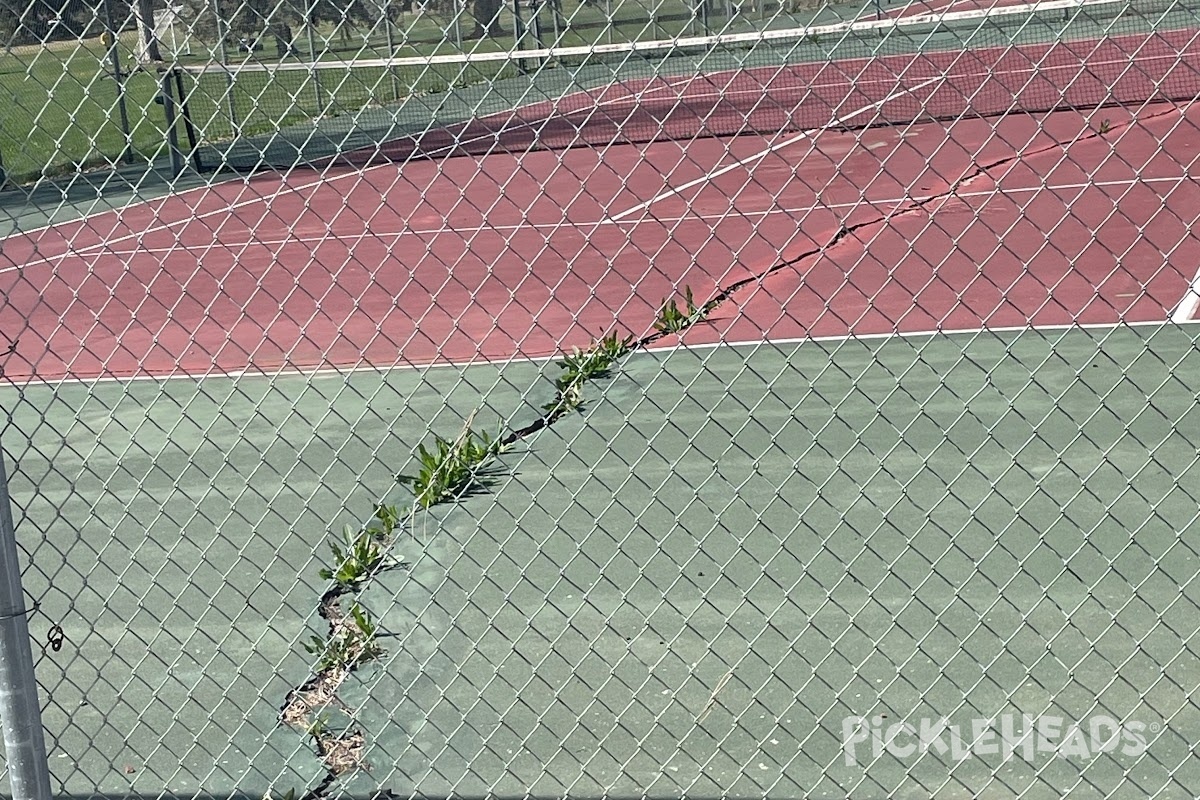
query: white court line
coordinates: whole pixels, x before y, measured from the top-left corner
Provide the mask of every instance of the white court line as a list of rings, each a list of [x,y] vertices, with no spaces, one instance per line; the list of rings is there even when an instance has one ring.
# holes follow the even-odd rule
[[[611,224],[633,226],[640,224],[637,220],[615,222],[607,217],[597,220],[575,221],[495,223],[472,225],[447,225],[435,228],[408,228],[384,231],[374,229],[351,231],[341,234],[335,231],[313,236],[284,236],[276,238],[253,237],[243,240],[220,240],[222,249],[242,249],[257,245],[275,247],[291,243],[303,245],[317,245],[327,242],[338,243],[370,237],[392,243],[406,236],[436,236],[448,234],[475,234],[488,231],[505,232],[524,230],[591,230]],[[853,201],[809,204],[801,206],[780,206],[752,211],[738,210],[735,218],[727,212],[716,214],[684,213],[654,218],[661,223],[675,223],[690,220],[733,221],[750,218],[766,218],[776,214],[792,217],[819,210],[850,210],[880,206],[895,206],[907,202],[920,203],[940,198],[942,194],[912,194],[898,197],[857,199]],[[1080,191],[1091,188],[1114,188],[1161,184],[1176,185],[1194,180],[1189,176],[1081,182],[1047,183],[1043,185],[954,192],[953,197],[964,199],[1037,194],[1047,191]],[[182,244],[164,247],[117,249],[110,249],[94,254],[93,258],[128,256],[140,254],[171,255],[191,248]],[[77,252],[47,257],[48,261],[85,257]],[[21,271],[23,266],[0,267],[0,274]],[[207,246],[203,252],[210,253],[214,246]]]
[[[564,46],[524,50],[515,49],[472,53],[469,58],[476,63],[534,59],[560,59],[565,57],[636,53],[648,51],[706,46],[714,42],[755,44],[806,37],[886,28],[909,27],[935,22],[944,22],[944,15],[925,14],[906,18],[831,23],[824,25],[762,30],[745,33],[716,34],[644,41]],[[1048,11],[1125,3],[1129,0],[1038,0],[1028,3],[955,12],[951,15],[954,21],[1038,13]],[[460,54],[452,53],[429,56],[399,57],[317,62],[320,68],[339,69],[368,65],[380,69],[395,67],[426,67],[437,64],[460,64],[464,57]],[[286,62],[275,64],[254,65],[247,70],[231,65],[208,64],[201,67],[183,66],[184,71],[190,73],[227,73],[235,76],[241,73],[313,72],[312,62]]]
[[[359,365],[347,367],[283,368],[272,371],[253,369],[214,371],[196,374],[140,375],[128,377],[57,378],[53,379],[27,378],[6,378],[4,383],[16,386],[44,385],[53,387],[65,385],[91,385],[117,383],[197,381],[219,378],[235,380],[243,378],[254,379],[301,378],[318,379],[369,373],[384,375],[394,372],[475,367],[501,367],[516,364],[537,364],[562,359],[562,353],[544,356],[515,356],[508,359],[459,361],[440,360],[436,362],[387,365]],[[1080,330],[1113,330],[1124,328],[1162,327],[1169,322],[1152,320],[1135,322],[1011,326],[988,328],[967,328],[859,334],[846,334],[806,337],[770,338],[690,344],[678,344],[647,348],[637,352],[651,354],[731,348],[795,345],[877,340],[971,336],[988,334],[1027,333]]]
[[[931,84],[946,79],[942,77],[935,77],[919,84],[896,91],[881,100],[855,110],[834,120],[823,128],[803,131],[774,144],[767,148],[686,183],[663,192],[651,199],[611,216],[612,221],[618,221],[638,211],[643,210],[660,201],[677,195],[695,186],[708,182],[735,169],[761,160],[768,155],[829,128],[846,122],[868,111],[874,110],[892,100],[914,92]]]
[[[138,233],[132,233],[75,249],[58,256],[45,256],[1,271],[11,271],[54,262],[70,256],[81,256],[92,250],[103,249],[111,244],[123,241],[140,240],[144,235],[212,217],[218,217],[233,210],[260,202],[264,203],[286,194],[318,187],[351,177],[360,177],[371,171],[398,166],[389,162],[330,176],[323,174],[308,183],[282,187],[269,195],[258,195],[243,201],[179,220],[150,226]],[[169,200],[202,191],[212,191],[220,187],[242,184],[241,196],[251,190],[252,183],[259,180],[269,182],[271,176],[253,175],[207,183],[149,200],[145,200],[120,207],[101,210],[78,217],[17,232],[0,240],[0,248],[10,239],[14,240],[47,231],[53,228],[81,223],[108,214],[116,216],[145,206],[153,208]],[[672,88],[675,84],[667,86],[656,86],[640,94],[597,101],[597,106],[617,105],[623,102],[636,104],[644,95]],[[1014,69],[956,73],[953,77],[991,77],[1030,73],[1030,69]],[[695,94],[696,99],[747,94],[761,94],[761,90],[743,90],[717,91]],[[548,102],[560,102],[565,98],[595,90],[580,90],[553,101],[540,100],[515,107],[499,114],[509,113]],[[1036,67],[1042,71],[1074,69],[1077,73],[1082,67],[1067,64]],[[809,88],[830,88],[846,86],[845,79],[827,83],[811,84]],[[1141,63],[1156,60],[1178,60],[1170,55],[1138,57]],[[697,81],[707,82],[703,77],[689,76],[678,81],[683,85]],[[1118,59],[1088,63],[1102,66],[1128,62]],[[615,221],[638,208],[610,217],[608,221]],[[585,112],[596,106],[566,113],[571,114]],[[917,86],[906,91],[914,91]]]
[[[1196,321],[1196,313],[1200,305],[1200,271],[1197,271],[1180,302],[1171,315],[1171,322],[1182,324]]]
[[[0,238],[0,250],[8,239],[24,238],[56,228],[81,223],[107,214],[118,215],[144,206],[152,208],[157,205],[159,209],[151,212],[157,217],[158,212],[166,201],[184,197],[196,192],[212,191],[218,187],[232,186],[241,183],[246,191],[254,181],[270,182],[271,174],[252,174],[209,181],[197,186],[168,193],[156,198],[134,202],[120,207],[103,209],[69,219],[20,230]],[[272,194],[254,198],[259,201],[272,200],[283,194],[322,186],[347,177],[360,177],[368,172],[395,165],[389,162],[332,175],[323,172],[315,179],[307,183],[284,187]],[[596,92],[602,92],[612,87],[601,87],[596,89],[580,89],[551,100],[540,99],[526,102],[481,118],[485,119],[512,114],[546,103],[557,104],[579,95],[590,97]],[[173,225],[209,216],[235,207],[230,206],[183,220],[149,228],[140,234],[128,234],[123,239],[135,238],[151,231],[168,229]],[[572,114],[617,103],[628,96],[606,100],[597,99],[594,105],[563,114]],[[646,90],[637,97],[673,88],[675,81],[664,79],[666,84]],[[96,247],[102,247],[108,242],[81,248],[80,253]],[[277,180],[285,180],[289,173],[274,173]],[[680,84],[693,80],[692,76],[678,79]],[[23,266],[31,266],[40,262],[35,261]],[[343,156],[357,151],[342,153]]]
[[[913,0],[900,9],[894,9],[895,13],[884,15],[890,18],[900,20],[907,20],[922,16],[934,16],[951,13],[952,7],[972,0],[944,0],[940,3],[926,9],[923,13],[904,16],[904,12],[915,6],[925,6],[929,4]],[[1095,2],[1095,0],[1083,0],[1081,5],[1085,6],[1091,4],[1104,6],[1105,2]],[[871,21],[877,19],[872,12],[860,18],[860,21]],[[967,9],[971,11],[980,9]],[[992,5],[993,9],[997,6]]]
[[[332,176],[323,174],[315,180],[296,186],[286,184],[266,195],[256,195],[201,214],[192,214],[184,218],[156,226],[152,225],[140,231],[123,235],[81,248],[72,253],[79,256],[95,249],[105,247],[109,242],[140,241],[149,234],[170,229],[178,225],[190,223],[207,217],[224,215],[231,211],[262,203],[264,214],[270,207],[270,203],[276,199],[308,189],[317,189],[331,184],[338,180],[352,176],[359,178],[368,173],[392,165],[385,163]],[[48,256],[23,263],[22,269],[47,263],[62,256]],[[143,203],[147,205],[174,198],[186,193],[209,187],[198,187]],[[110,213],[120,215],[143,204],[132,204],[120,209],[111,209],[98,214]],[[248,190],[254,177],[243,179],[243,189]],[[236,184],[236,178],[231,182],[212,184],[216,186]],[[197,249],[209,249],[213,244],[197,245]],[[59,223],[63,226],[75,224],[81,220]],[[41,231],[55,226],[45,226],[34,231]],[[0,240],[0,250],[6,242],[6,240]],[[158,210],[152,212],[157,218]],[[18,237],[27,234],[14,234]],[[288,176],[282,175],[281,181]],[[215,235],[218,231],[209,231]]]
[[[68,226],[86,222],[94,218],[110,214],[117,216],[121,214],[143,206],[148,207],[161,206],[167,201],[183,197],[196,192],[212,191],[219,187],[233,186],[239,183],[243,184],[243,189],[249,189],[251,183],[255,181],[270,182],[272,175],[259,175],[236,176],[210,182],[177,191],[172,191],[159,197],[130,203],[124,206],[108,208],[58,222],[54,222],[28,229],[17,231],[0,239],[0,247],[10,239],[14,240],[45,232],[53,228]],[[324,175],[308,183],[285,187],[273,194],[265,196],[259,195],[258,200],[272,199],[286,190],[295,191],[316,187],[353,175],[358,175],[379,167],[370,167],[365,169],[334,175]],[[274,173],[275,179],[282,180],[286,178],[286,174]],[[154,209],[153,213],[157,216],[158,211]]]
[[[885,12],[881,18],[876,11],[865,11],[863,15],[856,19],[855,22],[866,22],[884,19],[906,20],[922,14],[914,14],[910,17],[904,16],[905,12],[915,6],[923,6],[928,4],[915,0],[911,0],[905,6]],[[943,4],[924,10],[923,15],[933,15],[945,12],[960,0],[943,0]]]
[[[286,185],[267,195],[259,195],[208,211],[181,219],[149,226],[144,230],[111,238],[54,256],[46,256],[16,265],[0,269],[0,273],[51,263],[72,256],[82,256],[93,250],[105,250],[110,244],[131,241],[141,241],[147,234],[170,230],[174,227],[213,217],[221,217],[232,211],[262,202],[266,212],[271,201],[286,195],[331,184],[335,181],[350,177],[360,178],[370,172],[386,168],[397,168],[396,162],[386,162],[330,176],[324,173],[312,181],[295,186]],[[74,219],[42,226],[13,234],[0,240],[0,253],[7,239],[15,239],[46,231],[54,227],[72,225],[106,214],[119,215],[143,205],[152,207],[156,203],[161,207],[164,201],[217,186],[235,185],[240,179],[234,178],[227,181],[215,182],[139,203],[134,203],[118,209],[108,209]],[[509,114],[547,102],[556,103],[578,94],[587,94],[596,90],[579,90],[552,101],[540,100],[518,106],[480,119]],[[591,111],[628,100],[626,95],[607,100],[597,99],[593,105],[566,114]],[[672,88],[676,85],[668,80],[667,85],[655,86],[638,97]],[[251,182],[260,176],[248,176],[240,180],[246,192],[250,189]],[[523,122],[521,126],[532,127],[535,122]],[[286,179],[286,173],[279,176],[280,181]],[[205,245],[200,248],[206,250],[214,245]],[[153,215],[157,218],[158,210],[152,210]],[[684,81],[691,81],[694,77],[688,76]]]

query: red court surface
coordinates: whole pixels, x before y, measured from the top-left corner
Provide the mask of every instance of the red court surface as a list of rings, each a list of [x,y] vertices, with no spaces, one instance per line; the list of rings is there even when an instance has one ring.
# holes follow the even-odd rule
[[[379,162],[381,156],[400,162],[416,155],[483,155],[499,150],[521,153],[533,146],[552,148],[586,145],[598,147],[674,139],[695,139],[698,132],[718,136],[810,130],[872,121],[906,123],[914,119],[942,119],[1118,104],[1136,109],[1152,99],[1195,98],[1200,91],[1200,36],[1196,30],[1167,30],[1149,34],[1113,36],[1100,40],[1057,41],[1052,43],[808,62],[734,70],[620,79],[605,87],[529,104],[382,146],[343,154],[337,161],[356,166]]]
[[[755,136],[422,161],[265,176],[221,184],[7,239],[0,263],[0,331],[19,342],[3,367],[11,381],[304,368],[410,365],[548,356],[613,330],[647,333],[663,298],[690,286],[700,301],[738,280],[772,273],[744,289],[685,337],[688,343],[1166,320],[1179,312],[1200,265],[1200,188],[1190,177],[1200,153],[1200,109],[1189,103],[1080,111],[789,135],[791,140]],[[819,254],[844,226],[852,232]]]

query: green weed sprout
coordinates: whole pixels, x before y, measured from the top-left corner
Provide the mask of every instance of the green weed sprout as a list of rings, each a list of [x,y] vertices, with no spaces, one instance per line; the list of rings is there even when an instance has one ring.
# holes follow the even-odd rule
[[[307,729],[308,734],[313,737],[318,738],[329,732],[329,715],[323,711],[309,725]],[[287,800],[288,795],[284,794],[284,799]]]
[[[375,509],[374,517],[367,530],[373,537],[383,543],[390,541],[395,530],[399,527],[402,517],[406,515],[408,511],[399,511],[397,507],[378,504]]]
[[[582,384],[586,381],[607,376],[612,366],[632,348],[633,337],[621,339],[614,332],[593,343],[587,350],[574,349],[558,363],[562,374],[555,380],[556,396],[553,401],[542,406],[542,410],[553,416],[579,409],[583,405]]]
[[[329,543],[337,565],[335,569],[323,568],[319,572],[321,579],[334,581],[343,590],[352,591],[359,587],[384,562],[385,556],[378,539],[369,530],[355,534],[352,527],[348,525],[344,527],[341,545],[336,541]]]
[[[664,300],[653,327],[661,333],[678,333],[692,326],[702,319],[716,307],[716,302],[708,302],[702,308],[695,305],[693,293],[690,287],[685,287],[684,302],[685,310],[681,309],[674,298],[669,298]]]
[[[321,673],[339,670],[350,670],[381,655],[384,651],[377,643],[378,625],[357,602],[351,607],[349,621],[338,624],[328,639],[314,635],[304,647],[310,653],[319,657],[317,671]]]
[[[605,377],[615,362],[629,352],[633,341],[632,336],[621,340],[614,334],[610,334],[602,339],[594,342],[586,352],[574,347],[573,352],[557,363],[563,372],[556,381],[556,388],[561,391],[573,385],[595,378]]]
[[[553,418],[582,408],[584,402],[581,384],[575,383],[564,388],[560,388],[557,392],[554,400],[543,405],[542,409],[549,417]]]
[[[417,455],[418,467],[416,473],[397,475],[397,481],[413,491],[418,506],[427,509],[442,502],[460,496],[478,484],[490,465],[504,450],[503,438],[498,431],[495,436],[471,430],[472,414],[457,439],[450,441],[435,434],[433,449],[419,444]]]
[[[358,603],[354,603],[350,608],[351,617],[359,634],[364,641],[372,643],[376,641],[378,634],[378,624],[371,617],[367,611],[361,607]]]

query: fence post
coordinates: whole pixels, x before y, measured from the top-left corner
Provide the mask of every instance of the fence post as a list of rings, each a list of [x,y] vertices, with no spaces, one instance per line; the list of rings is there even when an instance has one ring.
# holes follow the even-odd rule
[[[164,114],[167,133],[167,141],[173,178],[178,178],[184,171],[186,162],[180,146],[178,133],[176,103],[174,96],[173,75],[175,69],[160,69],[158,73],[159,86],[160,90],[159,97],[164,109]]]
[[[188,140],[189,152],[192,157],[194,167],[198,174],[203,171],[203,166],[199,146],[199,141],[192,117],[187,93],[183,80],[183,71],[179,69],[172,69],[175,85],[178,95],[178,105]]]
[[[512,11],[514,19],[514,30],[515,50],[519,51],[525,48],[526,27],[521,14],[521,0],[512,0]],[[518,57],[516,64],[519,74],[524,75],[528,73],[528,65],[524,59]]]
[[[315,39],[315,28],[317,24],[312,0],[310,0],[305,9],[307,36],[309,51],[310,73],[316,100],[316,110],[313,118],[319,118],[325,115],[324,100],[319,72],[313,64],[319,60]]]
[[[383,2],[383,19],[385,30],[387,53],[387,59],[392,60],[397,57],[397,53],[393,30],[393,23],[391,19],[391,2]],[[393,102],[398,102],[401,94],[399,79],[394,63],[389,63],[389,70],[392,88]]]
[[[153,0],[138,0],[131,5],[139,30],[141,68],[147,70],[154,69],[158,85],[158,94],[155,102],[160,103],[164,108],[167,142],[171,164],[173,178],[177,178],[182,174],[185,162],[179,146],[175,105],[173,94],[172,77],[173,65],[169,68],[164,65],[160,47],[155,30]]]
[[[104,0],[105,31],[108,33],[107,52],[112,68],[116,88],[121,127],[125,142],[120,159],[129,164],[134,163],[134,150],[131,129],[126,100],[126,91],[124,70],[121,64],[118,45],[121,26],[117,26],[113,6],[113,0]]]
[[[221,65],[228,68],[230,61],[228,53],[228,40],[231,34],[228,22],[223,13],[218,0],[211,0],[211,10],[216,20],[218,43],[218,49]],[[235,84],[232,71],[226,69],[228,109],[231,126],[231,133],[236,136],[240,134],[240,125],[235,105]],[[292,42],[289,40],[289,52]]]
[[[541,13],[543,4],[543,0],[530,0],[530,13],[535,41],[538,49],[545,49],[546,45],[544,39],[543,28],[541,18]],[[539,63],[544,63],[544,59],[539,59]]]
[[[3,456],[0,452],[0,715],[9,780],[14,800],[51,800],[48,764],[25,607]]]

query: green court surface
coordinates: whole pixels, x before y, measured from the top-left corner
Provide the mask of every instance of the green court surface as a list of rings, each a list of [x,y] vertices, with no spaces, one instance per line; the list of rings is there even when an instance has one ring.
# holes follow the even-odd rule
[[[0,193],[0,237],[65,222],[147,201],[152,201],[177,192],[226,180],[227,176],[200,175],[190,171],[178,177],[171,177],[169,163],[160,160],[153,165],[135,164],[112,170],[65,176],[24,187],[11,187]]]
[[[380,620],[386,657],[353,673],[340,692],[364,733],[370,769],[344,784],[357,797],[387,788],[402,796],[888,797],[1190,797],[1200,778],[1190,750],[1200,734],[1200,664],[1192,641],[1200,624],[1197,539],[1200,361],[1194,324],[721,346],[630,355],[613,377],[587,386],[587,406],[514,448],[491,490],[415,518],[393,553],[409,567],[382,573],[361,600]],[[478,426],[527,424],[551,394],[552,364],[526,363],[427,370],[8,387],[0,392],[9,419],[4,435],[28,593],[42,603],[29,622],[39,642],[54,623],[67,635],[62,650],[37,654],[56,793],[249,795],[312,787],[323,771],[304,735],[275,721],[288,690],[306,679],[314,659],[300,645],[326,624],[316,616],[327,540],[346,523],[365,521],[375,501],[408,502],[394,479],[431,431],[452,437],[474,409]],[[848,766],[840,742],[846,716],[970,720],[1006,714],[1056,715],[1081,723],[1099,714],[1147,725],[1148,755],[1137,760],[1115,753],[1089,758],[869,758]]]

